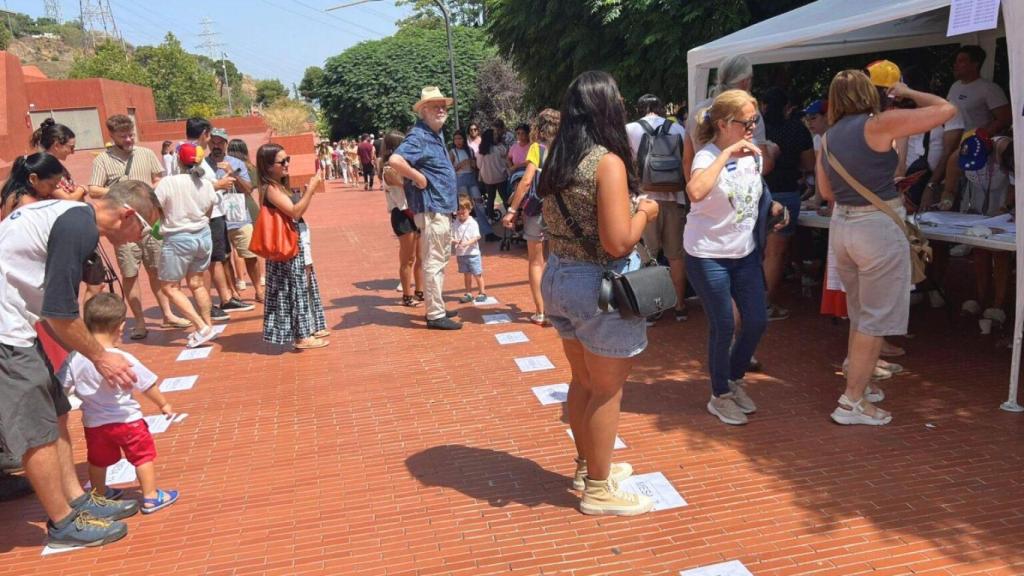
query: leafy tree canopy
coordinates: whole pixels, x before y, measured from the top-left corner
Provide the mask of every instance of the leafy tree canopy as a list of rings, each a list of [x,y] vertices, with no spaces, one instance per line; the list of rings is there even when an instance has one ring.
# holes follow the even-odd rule
[[[488,0],[488,30],[502,52],[508,54],[523,73],[530,96],[536,105],[557,105],[566,87],[577,74],[590,69],[605,69],[615,76],[626,99],[630,101],[647,92],[652,92],[669,101],[686,98],[686,51],[755,22],[806,4],[811,0],[648,0],[581,0],[577,2],[549,2],[545,0]]]
[[[265,80],[260,80],[256,82],[256,103],[263,105],[268,105],[282,99],[287,98],[289,91],[279,79],[267,79]]]
[[[446,2],[451,15],[452,24],[460,26],[477,27],[483,26],[486,20],[487,9],[485,0],[441,0]],[[414,11],[411,16],[398,22],[398,27],[405,27],[409,25],[426,25],[426,27],[443,27],[443,20],[441,12],[435,0],[399,0],[395,3],[400,6],[411,5]]]
[[[150,86],[150,80],[146,70],[139,63],[120,43],[112,41],[105,41],[96,46],[95,52],[92,56],[79,57],[74,60],[69,73],[70,78],[103,78],[135,84]]]
[[[312,101],[317,99],[319,90],[324,78],[324,70],[317,66],[310,66],[305,70],[303,78],[298,87],[299,94],[307,101]]]
[[[336,135],[365,132],[380,132],[389,128],[408,129],[416,120],[411,108],[424,86],[438,85],[446,95],[451,95],[445,31],[418,27],[408,27],[399,30],[395,35],[379,40],[361,43],[327,60],[318,99]],[[458,107],[461,121],[467,121],[472,104],[476,99],[476,76],[480,63],[494,55],[490,40],[481,29],[453,26],[453,37],[459,98]]]
[[[158,115],[163,118],[176,118],[185,116],[190,108],[197,105],[208,105],[217,110],[222,108],[220,99],[217,93],[216,80],[212,72],[203,70],[197,57],[188,53],[183,49],[179,40],[172,34],[168,32],[163,43],[155,47],[145,46],[136,50],[136,59],[143,65],[149,77],[149,84],[153,89]]]

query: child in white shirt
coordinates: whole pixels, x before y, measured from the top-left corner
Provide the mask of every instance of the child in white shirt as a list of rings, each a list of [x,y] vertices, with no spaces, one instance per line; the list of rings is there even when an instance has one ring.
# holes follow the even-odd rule
[[[471,292],[474,278],[478,288],[478,294],[475,299],[476,303],[487,301],[483,276],[482,259],[479,243],[481,236],[478,223],[471,215],[474,207],[473,202],[468,195],[463,194],[459,196],[458,208],[452,230],[453,247],[456,253],[459,272],[464,274],[464,279],[466,292],[458,301],[465,304],[475,300]]]
[[[153,462],[156,456],[155,446],[139,404],[133,397],[132,393],[106,381],[85,356],[76,355],[69,360],[63,384],[67,388],[74,388],[74,393],[81,400],[90,480],[93,492],[110,499],[119,498],[123,491],[106,487],[106,469],[120,460],[122,452],[128,461],[135,467],[143,495],[142,513],[147,514],[155,512],[173,504],[179,497],[178,491],[157,489]],[[151,400],[170,419],[175,413],[155,384],[158,378],[132,355],[117,349],[125,326],[126,307],[121,298],[111,293],[101,293],[86,302],[84,310],[84,321],[91,334],[109,351],[123,355],[132,365],[137,378],[134,388]]]

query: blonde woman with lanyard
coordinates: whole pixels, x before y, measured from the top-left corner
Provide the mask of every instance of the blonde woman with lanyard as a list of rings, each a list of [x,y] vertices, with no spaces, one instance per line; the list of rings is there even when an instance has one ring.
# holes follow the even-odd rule
[[[538,116],[536,127],[536,141],[530,145],[527,154],[525,171],[515,191],[509,201],[509,207],[501,223],[508,229],[514,228],[515,218],[535,178],[539,178],[546,151],[554,140],[559,128],[560,112],[551,108],[543,110]],[[532,323],[543,326],[547,323],[543,297],[541,293],[541,279],[545,270],[543,216],[539,214],[532,216],[523,213],[524,237],[527,241],[528,255],[528,276],[531,293],[537,311],[529,318]]]
[[[880,389],[867,389],[880,353],[884,336],[906,334],[908,325],[911,272],[908,242],[901,226],[859,191],[862,186],[899,218],[905,218],[905,210],[893,179],[898,160],[894,140],[929,131],[952,119],[957,109],[941,97],[913,90],[898,82],[887,90],[890,98],[913,100],[916,109],[894,108],[880,113],[880,95],[865,73],[848,69],[837,74],[830,85],[828,114],[830,127],[823,137],[821,153],[817,161],[816,178],[823,199],[835,202],[830,227],[829,240],[838,273],[846,290],[850,324],[848,351],[849,366],[846,387],[830,417],[839,424],[885,425],[891,421],[892,415],[872,404],[885,398]]]

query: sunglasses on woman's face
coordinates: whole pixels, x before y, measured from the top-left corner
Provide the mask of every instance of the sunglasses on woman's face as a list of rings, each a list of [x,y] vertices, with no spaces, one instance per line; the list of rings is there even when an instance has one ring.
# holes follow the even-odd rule
[[[286,157],[280,161],[275,161],[274,164],[279,164],[283,166],[288,165],[290,162],[290,157]]]
[[[749,132],[753,130],[755,126],[759,123],[759,116],[755,116],[748,120],[744,121],[742,120],[732,119],[731,122],[739,124],[744,126],[745,131]]]

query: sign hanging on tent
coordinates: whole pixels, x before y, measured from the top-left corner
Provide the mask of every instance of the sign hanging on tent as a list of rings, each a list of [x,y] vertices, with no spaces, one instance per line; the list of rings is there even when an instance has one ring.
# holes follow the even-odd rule
[[[947,32],[948,37],[997,28],[998,23],[1000,0],[952,0],[950,7],[950,14]]]

